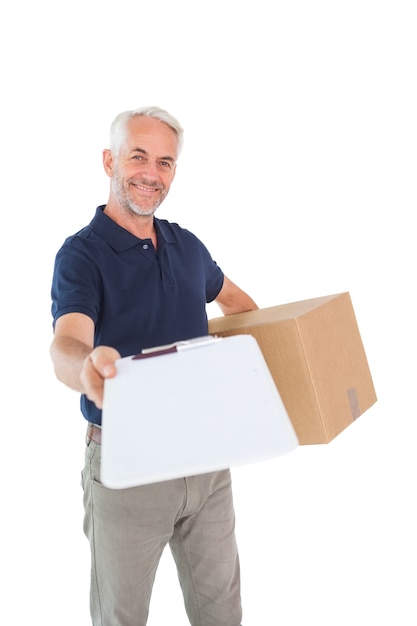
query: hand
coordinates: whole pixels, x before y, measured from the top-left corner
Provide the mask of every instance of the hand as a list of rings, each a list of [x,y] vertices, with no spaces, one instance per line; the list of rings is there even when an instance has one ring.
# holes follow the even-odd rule
[[[84,392],[88,398],[101,410],[103,401],[104,379],[111,378],[116,375],[116,367],[115,362],[121,356],[116,349],[106,346],[98,346],[85,358],[80,375],[80,379],[83,386]]]

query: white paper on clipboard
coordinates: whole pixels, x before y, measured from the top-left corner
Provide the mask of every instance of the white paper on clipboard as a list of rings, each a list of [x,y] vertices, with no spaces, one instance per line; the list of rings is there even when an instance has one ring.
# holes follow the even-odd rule
[[[134,357],[126,357],[117,361],[117,376],[105,381],[102,421],[101,478],[104,485],[111,488],[123,488],[218,470],[268,459],[288,453],[298,445],[298,440],[280,396],[255,338],[248,334],[223,338],[210,336],[159,348]]]

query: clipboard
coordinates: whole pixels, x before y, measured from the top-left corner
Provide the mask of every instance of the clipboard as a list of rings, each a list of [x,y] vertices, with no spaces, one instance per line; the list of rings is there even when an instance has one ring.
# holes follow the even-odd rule
[[[204,473],[269,459],[293,451],[299,443],[274,381],[255,338],[249,335],[239,335],[223,338],[210,335],[146,350],[137,355],[122,358],[116,361],[117,373],[115,378],[105,380],[102,417],[101,480],[105,487],[119,489]]]

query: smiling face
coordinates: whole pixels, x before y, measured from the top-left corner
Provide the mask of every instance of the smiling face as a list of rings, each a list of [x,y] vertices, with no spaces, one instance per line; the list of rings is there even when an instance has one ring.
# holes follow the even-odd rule
[[[177,137],[174,131],[166,124],[152,117],[136,116],[129,120],[126,127],[126,136],[118,154],[113,154],[109,149],[103,152],[105,170],[111,179],[109,207],[120,209],[124,212],[141,216],[151,216],[166,197],[168,193],[175,174],[177,153]]]

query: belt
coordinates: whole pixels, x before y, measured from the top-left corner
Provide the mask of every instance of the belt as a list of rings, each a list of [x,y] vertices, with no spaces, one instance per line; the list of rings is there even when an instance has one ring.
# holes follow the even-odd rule
[[[93,441],[96,443],[100,445],[101,443],[102,432],[100,427],[94,424],[90,423],[88,425],[86,437],[87,439],[87,443],[91,442],[89,441]]]

